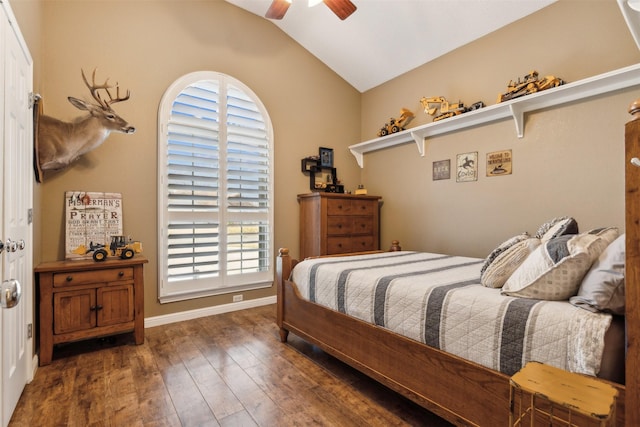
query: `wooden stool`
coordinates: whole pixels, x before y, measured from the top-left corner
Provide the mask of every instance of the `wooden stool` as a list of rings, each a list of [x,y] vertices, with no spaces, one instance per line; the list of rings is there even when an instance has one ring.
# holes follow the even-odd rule
[[[615,426],[615,414],[617,390],[611,386],[595,378],[569,372],[537,362],[530,362],[510,378],[510,426],[527,427],[538,425],[553,426]]]

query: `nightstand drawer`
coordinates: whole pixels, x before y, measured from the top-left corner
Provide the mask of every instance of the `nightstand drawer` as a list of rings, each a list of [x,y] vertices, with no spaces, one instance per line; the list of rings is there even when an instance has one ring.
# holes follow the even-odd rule
[[[78,285],[94,283],[102,283],[133,279],[133,268],[129,267],[122,267],[124,268],[97,270],[93,271],[84,271],[53,274],[53,283],[54,287],[74,286]],[[96,265],[97,269],[100,265]]]

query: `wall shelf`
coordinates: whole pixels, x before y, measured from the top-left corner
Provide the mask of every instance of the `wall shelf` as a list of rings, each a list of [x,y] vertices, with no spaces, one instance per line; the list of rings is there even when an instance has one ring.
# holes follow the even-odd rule
[[[539,92],[465,113],[460,115],[408,129],[400,132],[349,146],[350,151],[354,156],[359,166],[363,167],[365,153],[411,142],[415,142],[420,155],[425,156],[425,139],[430,137],[500,120],[511,117],[514,121],[517,135],[521,139],[524,135],[524,114],[530,112],[619,90],[640,85],[640,63],[630,66]]]

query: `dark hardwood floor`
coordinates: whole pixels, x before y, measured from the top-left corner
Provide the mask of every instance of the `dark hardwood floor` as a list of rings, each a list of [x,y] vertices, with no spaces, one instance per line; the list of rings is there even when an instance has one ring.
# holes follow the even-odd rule
[[[136,347],[128,335],[65,345],[55,349],[53,363],[38,369],[34,381],[26,386],[9,426],[300,426],[450,426],[446,422],[291,334],[288,344],[281,344],[275,322],[275,306],[266,306],[145,329],[145,344]]]

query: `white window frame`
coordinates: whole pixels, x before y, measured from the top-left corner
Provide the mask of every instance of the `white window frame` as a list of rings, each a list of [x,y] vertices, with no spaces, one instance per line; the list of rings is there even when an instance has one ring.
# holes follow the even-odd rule
[[[273,131],[271,120],[263,103],[251,89],[233,77],[213,71],[200,71],[187,74],[177,79],[165,92],[161,100],[158,115],[158,272],[158,294],[160,303],[165,303],[202,297],[269,287],[273,286],[275,261],[273,258],[274,230],[274,201],[273,182],[274,178]],[[219,262],[223,271],[219,278],[195,279],[184,281],[171,281],[168,277],[168,239],[167,234],[169,218],[168,206],[167,169],[168,124],[174,102],[184,89],[200,81],[218,81],[223,95],[228,86],[232,85],[248,96],[257,107],[265,124],[268,143],[269,172],[268,193],[268,225],[267,238],[269,254],[268,259],[268,271],[228,275],[224,272],[226,261],[226,252],[223,248],[225,239],[219,246],[220,256]],[[220,203],[218,216],[220,235],[225,234],[227,220],[237,215],[226,210],[223,202],[225,196],[222,183],[226,183],[226,177],[221,180],[219,199]],[[218,124],[220,145],[226,144],[226,118],[221,118]],[[220,107],[220,117],[226,117],[226,100]],[[221,153],[221,165],[226,161]]]

